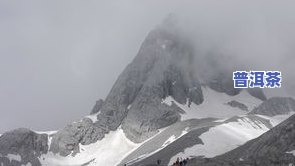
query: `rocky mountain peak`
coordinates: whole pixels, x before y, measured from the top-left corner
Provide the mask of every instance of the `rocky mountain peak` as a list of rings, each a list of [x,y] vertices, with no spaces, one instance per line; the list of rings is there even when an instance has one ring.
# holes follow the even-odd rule
[[[184,111],[175,104],[168,105],[162,102],[168,97],[172,97],[179,104],[191,106],[191,104],[198,105],[202,104],[204,100],[202,86],[208,86],[213,90],[233,96],[239,94],[240,90],[233,89],[232,74],[228,74],[226,70],[220,70],[223,68],[214,68],[217,74],[202,83],[196,65],[195,61],[203,61],[200,58],[196,59],[198,55],[193,44],[178,28],[173,17],[168,17],[165,21],[150,32],[142,44],[136,56],[120,75],[105,99],[97,101],[91,113],[92,118],[86,117],[77,122],[70,123],[56,133],[52,138],[50,147],[48,147],[50,152],[57,153],[63,156],[74,155],[79,152],[79,144],[88,145],[104,138],[106,134],[119,128],[123,130],[127,138],[137,143],[145,140],[156,134],[160,129],[171,125],[181,120],[181,115]],[[250,93],[252,96],[264,98],[263,92]],[[209,62],[207,68],[211,68]]]

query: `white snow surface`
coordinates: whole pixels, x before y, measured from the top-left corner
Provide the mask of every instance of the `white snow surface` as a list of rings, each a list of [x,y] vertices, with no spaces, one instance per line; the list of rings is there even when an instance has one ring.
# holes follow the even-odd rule
[[[268,119],[273,127],[279,124],[290,117],[294,114],[295,114],[295,112],[290,112],[287,114],[278,115],[270,117],[269,116],[261,115],[256,114],[256,115],[265,119]]]
[[[203,156],[210,158],[222,154],[231,150],[243,144],[248,141],[257,137],[269,130],[269,128],[262,123],[258,121],[253,121],[245,116],[240,118],[237,122],[231,122],[222,124],[212,128],[207,132],[203,133],[199,138],[203,141],[204,144],[198,144],[194,146],[185,149],[184,152],[179,153],[173,157],[171,159],[169,164],[174,164],[172,163],[176,161],[177,157],[188,158],[186,157]]]
[[[52,136],[48,136],[48,143],[47,141],[48,147],[48,152],[49,152],[51,145],[53,137]]]
[[[132,105],[128,105],[127,109],[130,109]]]
[[[11,162],[13,160],[21,162],[21,156],[19,155],[11,154],[7,154],[7,156],[6,156],[10,161]]]
[[[163,144],[161,147],[151,152],[143,154],[132,160],[128,161],[128,165],[129,164],[140,161],[158,152],[163,149],[167,146],[183,136],[188,133],[189,128],[185,128],[179,136],[177,136],[173,135],[168,138]],[[164,128],[164,129],[160,131],[157,135],[163,131],[168,128]],[[142,143],[143,144],[149,140],[147,140]],[[152,137],[154,138],[156,135],[154,136]]]
[[[293,155],[294,157],[295,155],[295,150],[288,152],[285,153],[289,153]]]
[[[183,110],[186,112],[182,115],[182,120],[190,119],[195,118],[199,119],[200,118],[206,118],[210,117],[217,118],[228,118],[237,115],[241,115],[246,113],[246,111],[240,110],[242,109],[232,107],[226,104],[227,103],[233,100],[235,100],[246,105],[250,111],[251,110],[263,102],[262,101],[252,96],[246,91],[245,90],[241,91],[238,95],[234,96],[226,95],[228,94],[218,92],[207,87],[202,87],[202,91],[204,96],[204,102],[199,105],[194,104],[196,103],[191,103],[190,107],[188,106],[188,102],[185,104],[181,104],[174,100],[173,97],[169,96],[168,97],[164,99],[162,103],[164,103],[170,106],[174,103]]]
[[[33,131],[38,134],[43,134],[52,135],[58,132],[56,131]]]
[[[172,143],[176,140],[180,138],[189,132],[188,131],[189,128],[185,128],[185,130],[183,130],[181,134],[177,137],[174,135],[170,136],[163,144],[161,147],[162,148],[157,150],[159,150],[163,149],[163,148]]]
[[[99,112],[96,113],[91,115],[89,115],[85,117],[91,119],[93,123],[96,123],[98,121],[97,116],[101,113]]]
[[[136,144],[127,139],[122,129],[119,129],[115,131],[111,131],[109,134],[105,135],[105,138],[93,144],[87,145],[80,145],[80,153],[78,153],[74,156],[71,155],[64,157],[57,154],[53,154],[52,152],[42,155],[39,159],[42,165],[48,166],[52,165],[59,166],[66,166],[81,165],[90,162],[88,166],[96,165],[113,166],[117,164],[129,153],[133,150],[137,148],[140,144]]]

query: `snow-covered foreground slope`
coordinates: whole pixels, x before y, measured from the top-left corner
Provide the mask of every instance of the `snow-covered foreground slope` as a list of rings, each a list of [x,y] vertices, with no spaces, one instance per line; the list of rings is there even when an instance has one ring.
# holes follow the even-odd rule
[[[204,132],[208,130],[208,128],[212,127],[220,123],[214,121],[214,119],[190,119],[192,120],[187,120],[179,122],[166,128],[160,133],[151,139],[147,141],[131,153],[121,162],[120,166],[125,164],[137,166],[138,165],[143,165],[147,164],[154,163],[159,159],[163,160],[162,164],[168,163],[169,159],[176,154],[182,150],[195,144],[200,143],[199,139],[191,139],[191,136],[199,135]]]
[[[199,138],[202,140],[203,144],[198,144],[188,148],[184,150],[184,152],[179,153],[170,159],[169,165],[176,161],[177,157],[182,157],[182,158],[198,156],[202,156],[210,158],[224,153],[233,149],[245,143],[246,142],[259,136],[271,128],[270,124],[267,124],[267,120],[261,119],[263,120],[253,119],[247,116],[239,117],[235,120],[231,122],[226,122],[210,129],[209,131],[202,134]]]
[[[124,134],[122,129],[117,129],[119,130],[113,131],[106,135],[104,139],[93,144],[87,145],[80,145],[80,153],[78,153],[74,156],[70,155],[66,157],[63,157],[59,155],[54,154],[50,152],[40,157],[40,162],[44,165],[48,166],[55,165],[65,166],[82,165],[86,163],[90,165],[95,165],[114,166],[124,158],[123,157],[141,144],[136,144],[127,139]]]
[[[210,117],[217,118],[228,118],[237,115],[241,115],[247,113],[247,112],[236,107],[232,107],[226,103],[234,100],[243,104],[247,106],[248,110],[252,110],[254,107],[259,105],[262,101],[252,96],[246,91],[241,91],[241,93],[235,96],[230,96],[224,93],[222,93],[215,91],[208,87],[202,87],[202,89],[204,97],[204,101],[201,105],[197,105],[193,103],[189,106],[188,102],[184,105],[179,103],[170,96],[169,96],[163,100],[163,103],[170,105],[175,104],[185,112],[182,116],[182,120],[190,119],[195,118],[199,119],[202,118],[206,118]]]
[[[214,157],[209,160],[200,158],[191,160],[190,166],[200,166],[198,165],[207,166],[219,165],[246,166],[254,165],[271,166],[289,166],[294,165],[295,161],[294,153],[295,127],[294,129],[295,116],[293,115],[283,122],[273,128],[259,137],[254,139],[231,151],[221,155]]]
[[[180,135],[171,135],[162,145],[157,147],[157,145],[153,145],[154,149],[155,150],[149,151],[145,152],[147,153],[142,154],[135,158],[127,162],[128,166],[129,164],[133,164],[136,163],[151,156],[156,154],[156,153],[160,151],[172,143],[176,140],[180,138],[187,133],[188,133],[188,128],[184,129]],[[152,142],[154,142],[153,139]],[[161,140],[156,140],[159,141]],[[148,142],[147,144],[149,144]]]
[[[251,140],[256,138],[268,131],[270,129],[276,126],[294,114],[295,113],[289,113],[291,114],[279,115],[271,117],[259,115],[243,115],[235,117],[229,119],[224,121],[224,123],[212,128],[207,132],[198,137],[202,140],[203,144],[198,144],[191,147],[187,148],[183,151],[172,157],[169,164],[173,164],[178,157],[186,158],[187,157],[196,157],[198,156],[210,158],[223,154],[240,146]]]

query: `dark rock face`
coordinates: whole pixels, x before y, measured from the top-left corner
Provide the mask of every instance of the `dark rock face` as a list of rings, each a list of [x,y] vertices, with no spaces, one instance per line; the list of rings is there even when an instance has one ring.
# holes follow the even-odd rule
[[[141,66],[153,66],[146,77],[145,81],[132,104],[132,106],[125,119],[122,126],[124,131],[127,135],[127,137],[136,142],[141,142],[149,137],[160,128],[165,127],[174,123],[180,119],[180,116],[175,108],[162,104],[162,99],[168,96],[171,96],[180,103],[192,102],[199,104],[203,102],[203,97],[200,84],[192,70],[192,65],[193,51],[189,44],[188,44],[171,32],[161,28],[151,32],[142,46],[138,56],[135,59],[133,63],[136,61],[142,63],[141,59],[154,58],[158,60],[146,61]],[[149,65],[149,62],[154,62],[154,64]]]
[[[233,72],[231,71],[223,71],[223,69],[219,69],[220,71],[213,75],[212,78],[207,81],[208,86],[212,89],[218,92],[222,92],[232,96],[236,95],[240,93],[242,89],[240,89],[234,88],[234,83],[232,78],[230,74],[228,74]],[[262,89],[258,88],[248,88],[247,91],[250,95],[259,99],[263,101],[267,100],[267,99]]]
[[[102,99],[98,99],[100,100],[96,101],[96,103],[92,110],[90,114],[92,115],[96,113],[98,113],[102,106],[104,101]]]
[[[38,157],[42,154],[47,153],[48,149],[48,135],[46,134],[38,134],[30,130],[21,128],[22,129],[18,129],[8,132],[4,133],[0,138],[0,164],[7,165],[19,166],[23,164],[25,165],[30,162],[31,164],[32,165],[37,166],[42,164],[38,161]],[[8,154],[18,155],[22,158],[21,159],[20,161],[12,160],[10,161],[7,157]]]
[[[182,104],[186,104],[188,98],[189,100],[189,105],[192,101],[193,102],[198,105],[202,103],[204,99],[203,100],[203,96],[200,84],[194,72],[190,69],[181,69],[181,67],[176,64],[172,65],[171,64],[165,72],[164,71],[163,78],[164,78],[160,85],[163,87],[162,98],[164,98],[168,96],[172,96],[176,101]],[[186,65],[190,65],[192,64],[188,64]]]
[[[210,88],[218,92],[223,92],[227,94],[232,96],[236,95],[240,93],[241,89],[236,89],[235,90],[234,85],[231,75],[228,74],[228,72],[219,72],[213,76],[212,79],[209,80],[207,84],[208,84]]]
[[[257,98],[263,101],[267,100],[267,99],[263,91],[261,90],[263,89],[257,88],[248,88],[247,90],[250,95],[252,95],[252,96]]]
[[[252,109],[254,110],[249,113],[252,114],[257,114],[269,116],[273,116],[283,114],[287,114],[291,112],[295,111],[295,100],[289,97],[274,97],[265,101],[260,105],[256,108]]]
[[[236,107],[242,109],[240,110],[248,111],[248,107],[246,105],[235,100],[233,100],[227,103],[226,104],[230,105],[232,107]]]

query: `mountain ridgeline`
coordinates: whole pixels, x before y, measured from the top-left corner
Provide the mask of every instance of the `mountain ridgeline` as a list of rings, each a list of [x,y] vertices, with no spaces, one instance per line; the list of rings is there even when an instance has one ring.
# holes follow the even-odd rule
[[[193,70],[193,60],[194,54],[192,46],[187,41],[177,34],[176,30],[165,26],[161,26],[156,29],[151,31],[143,43],[135,59],[126,68],[115,83],[109,94],[100,106],[99,111],[96,106],[97,121],[91,125],[85,120],[72,124],[61,130],[53,137],[51,151],[64,155],[68,155],[77,147],[78,143],[87,144],[92,143],[103,138],[105,134],[112,130],[116,130],[120,125],[129,139],[135,142],[141,142],[158,132],[158,129],[168,126],[180,120],[179,108],[162,104],[162,100],[167,96],[172,96],[180,103],[192,102],[199,104],[203,102],[203,97],[201,89],[201,85]],[[76,134],[77,128],[83,128],[84,134]]]

